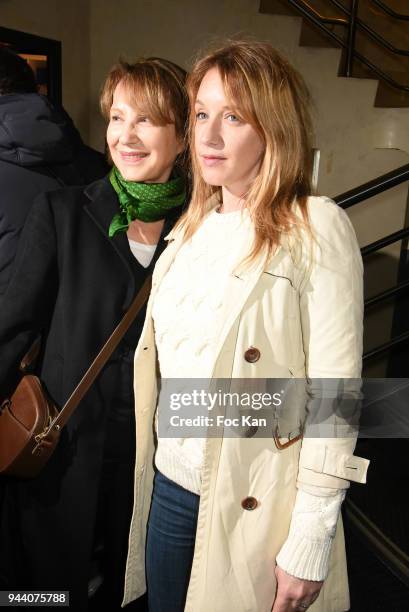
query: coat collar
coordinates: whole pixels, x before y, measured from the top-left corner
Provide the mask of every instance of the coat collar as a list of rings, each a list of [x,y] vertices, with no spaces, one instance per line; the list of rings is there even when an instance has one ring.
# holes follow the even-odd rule
[[[128,309],[135,292],[135,276],[132,267],[132,254],[130,253],[129,244],[125,233],[121,232],[110,238],[108,234],[110,224],[114,216],[118,211],[118,201],[117,196],[110,183],[108,176],[98,180],[86,187],[84,192],[89,201],[85,206],[85,210],[110,245],[120,258],[128,273],[129,277],[129,281],[127,294],[124,306],[124,310]]]
[[[87,212],[112,244],[119,245],[124,241],[115,240],[116,237],[126,237],[124,233],[119,233],[111,240],[108,235],[109,226],[114,216],[118,211],[118,198],[109,180],[108,176],[103,178],[92,183],[85,188],[84,192],[89,201],[86,205]]]
[[[124,306],[124,310],[128,309],[135,294],[135,267],[139,266],[130,250],[126,232],[118,232],[114,237],[110,238],[108,234],[110,224],[114,216],[118,211],[118,201],[117,196],[111,184],[108,175],[102,179],[96,181],[85,188],[84,192],[89,201],[85,206],[85,210],[103,235],[105,239],[111,246],[121,259],[129,275],[129,282],[127,294]],[[152,270],[162,252],[166,246],[165,237],[171,230],[175,222],[182,212],[183,206],[171,210],[165,221],[164,226],[152,261],[148,268],[145,269],[140,266],[142,274],[149,274]]]
[[[237,275],[232,275],[232,278],[241,281],[243,289],[243,281],[247,286],[247,283],[254,286],[257,282],[266,266],[269,270],[273,270],[281,259],[278,255],[283,251],[291,250],[290,245],[285,238],[280,246],[278,246],[273,256],[267,261],[266,256],[261,254],[254,264],[241,272]],[[157,263],[154,276],[154,285],[158,285],[168,270],[183,243],[183,232],[178,228],[173,228],[164,238],[168,243],[168,247]],[[216,193],[207,200],[207,215],[220,204]],[[235,281],[231,282],[236,285]]]

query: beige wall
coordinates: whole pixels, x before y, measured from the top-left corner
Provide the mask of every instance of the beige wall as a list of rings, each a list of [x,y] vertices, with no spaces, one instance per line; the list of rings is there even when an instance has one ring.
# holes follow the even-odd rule
[[[0,0],[0,22],[1,26],[26,32],[62,41],[62,76],[63,104],[80,130],[84,140],[88,142],[89,132],[89,85],[90,65],[89,42],[89,0]]]
[[[109,68],[121,54],[130,60],[139,55],[156,55],[165,57],[178,63],[188,69],[195,54],[212,39],[241,32],[252,32],[252,16],[257,15],[259,2],[255,0],[117,0],[110,2],[103,0],[90,0],[91,6],[91,104],[91,142],[100,149],[103,144],[103,121],[98,115],[97,99],[101,84]]]

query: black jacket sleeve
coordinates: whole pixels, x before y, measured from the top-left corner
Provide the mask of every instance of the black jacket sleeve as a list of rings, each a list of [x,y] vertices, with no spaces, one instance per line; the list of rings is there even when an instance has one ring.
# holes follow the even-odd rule
[[[0,399],[6,397],[15,383],[20,362],[37,335],[46,333],[55,303],[58,281],[57,249],[54,220],[47,194],[43,194],[36,199],[28,216],[20,239],[12,276],[5,294],[0,297]]]
[[[5,292],[10,275],[10,272],[15,254],[19,236],[19,230],[11,225],[4,210],[0,210],[0,294]]]

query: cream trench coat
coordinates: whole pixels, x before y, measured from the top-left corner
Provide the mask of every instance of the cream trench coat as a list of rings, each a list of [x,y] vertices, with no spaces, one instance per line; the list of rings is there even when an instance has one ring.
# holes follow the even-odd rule
[[[356,378],[361,376],[363,302],[362,277],[362,261],[353,228],[345,212],[327,198],[310,197],[308,201],[309,215],[315,237],[312,260],[307,257],[312,244],[305,237],[303,250],[283,244],[268,262],[261,257],[255,266],[240,275],[231,275],[226,293],[213,370],[213,378],[279,378],[283,377]],[[288,534],[297,487],[304,484],[347,489],[350,480],[365,482],[368,460],[353,455],[356,438],[305,438],[280,451],[270,438],[207,438],[194,557],[185,610],[189,612],[270,612],[276,593],[275,559]],[[171,241],[156,265],[145,323],[135,356],[134,377],[137,435],[133,517],[131,523],[123,605],[145,593],[145,537],[152,492],[154,452],[154,417],[157,399],[157,364],[153,323],[151,313],[156,290],[181,245],[180,237],[170,234]],[[332,547],[329,574],[315,603],[309,608],[309,612],[343,612],[350,608],[342,521],[340,517]],[[258,348],[262,355],[256,363],[248,363],[243,355],[250,346]],[[244,510],[240,502],[250,495],[260,502],[254,511]]]

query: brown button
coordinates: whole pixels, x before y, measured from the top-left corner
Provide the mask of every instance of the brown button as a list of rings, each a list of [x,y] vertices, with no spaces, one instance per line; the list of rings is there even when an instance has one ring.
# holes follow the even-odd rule
[[[244,356],[245,360],[250,363],[254,363],[258,361],[260,357],[261,354],[259,350],[255,347],[250,347],[245,351]]]
[[[256,498],[252,497],[246,497],[246,498],[242,500],[241,505],[243,509],[250,511],[254,510],[258,506],[258,502]]]

